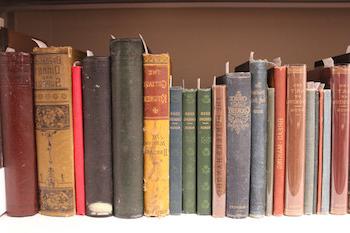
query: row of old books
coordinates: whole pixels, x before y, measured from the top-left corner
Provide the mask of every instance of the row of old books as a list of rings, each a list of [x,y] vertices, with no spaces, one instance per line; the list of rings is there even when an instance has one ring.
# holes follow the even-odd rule
[[[2,150],[4,158],[6,191],[6,207],[8,216],[26,216],[38,213],[53,216],[70,216],[75,214],[94,216],[115,216],[125,218],[134,218],[144,216],[164,216],[169,214],[194,213],[224,217],[242,218],[247,216],[258,217],[266,215],[297,215],[317,213],[345,214],[348,209],[348,186],[350,65],[338,65],[310,71],[310,79],[324,81],[329,90],[321,82],[307,82],[306,65],[281,65],[262,60],[252,58],[231,73],[228,65],[225,74],[214,79],[213,87],[192,89],[171,86],[170,75],[170,58],[168,54],[151,54],[142,39],[114,39],[110,40],[110,55],[106,58],[83,53],[68,47],[35,47],[32,54],[8,50],[0,54],[0,97],[2,136]]]

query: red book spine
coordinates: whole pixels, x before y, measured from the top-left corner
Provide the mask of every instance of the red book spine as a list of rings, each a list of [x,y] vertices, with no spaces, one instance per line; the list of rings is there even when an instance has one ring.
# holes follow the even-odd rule
[[[275,67],[273,77],[273,83],[275,90],[275,111],[274,142],[275,140],[274,149],[274,181],[273,208],[273,215],[278,216],[282,216],[284,211],[284,207],[285,173],[285,168],[286,146],[286,88],[287,84],[286,77],[286,66],[280,67]]]
[[[331,214],[347,214],[347,203],[348,181],[349,144],[349,107],[350,69],[350,65],[344,65],[342,66],[335,66],[332,70],[331,82],[332,96],[332,155],[331,178]]]
[[[74,158],[75,176],[76,198],[76,213],[79,215],[85,215],[85,194],[84,171],[84,149],[83,126],[82,98],[81,66],[72,66],[72,92],[73,112],[73,121],[74,143]]]

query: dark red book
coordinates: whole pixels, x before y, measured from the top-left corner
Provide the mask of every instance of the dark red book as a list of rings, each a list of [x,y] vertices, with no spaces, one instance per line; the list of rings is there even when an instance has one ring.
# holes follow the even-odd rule
[[[74,143],[74,157],[75,177],[76,199],[76,213],[79,215],[85,215],[85,193],[84,170],[84,148],[83,125],[82,97],[82,89],[81,70],[81,66],[72,66],[72,92],[73,114],[73,121]]]

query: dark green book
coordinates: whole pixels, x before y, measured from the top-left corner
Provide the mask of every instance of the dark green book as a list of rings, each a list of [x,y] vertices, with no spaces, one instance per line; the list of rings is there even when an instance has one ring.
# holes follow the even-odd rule
[[[182,162],[183,170],[183,213],[196,213],[196,101],[197,89],[184,89],[183,94],[183,145],[182,149],[183,153],[183,164]]]
[[[201,215],[211,215],[211,196],[212,190],[211,186],[212,180],[212,164],[211,147],[212,143],[211,134],[212,130],[211,123],[212,120],[211,115],[211,89],[210,88],[206,89],[198,89],[197,96],[197,213]]]

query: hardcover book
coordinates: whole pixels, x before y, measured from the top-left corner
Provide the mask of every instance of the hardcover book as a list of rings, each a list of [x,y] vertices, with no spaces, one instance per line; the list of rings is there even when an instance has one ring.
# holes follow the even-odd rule
[[[3,149],[5,165],[6,204],[7,214],[10,216],[29,216],[38,213],[37,190],[36,152],[35,148],[33,102],[33,89],[34,83],[32,69],[32,58],[30,54],[17,52],[0,53],[0,99],[3,142]]]
[[[75,195],[74,160],[72,116],[72,79],[71,69],[73,62],[83,58],[85,54],[77,51],[69,47],[50,47],[48,48],[34,48],[34,67],[35,89],[35,118],[36,142],[38,166],[38,174],[40,209],[41,214],[53,216],[70,216],[75,214]]]
[[[111,129],[112,125],[111,118],[111,95],[110,66],[109,57],[88,56],[82,60],[83,82],[83,97],[84,101],[83,105],[84,117],[84,151],[86,199],[86,214],[89,216],[108,216],[112,215],[113,209],[113,204],[112,156]]]
[[[164,216],[169,214],[169,164],[170,160],[169,155],[170,149],[169,144],[170,140],[169,137],[170,133],[169,129],[170,119],[169,85],[170,77],[170,58],[168,54],[153,54],[143,53],[144,71],[144,214],[147,216]]]
[[[31,36],[20,33],[4,27],[0,27],[0,52],[5,52],[6,48],[10,47],[18,51],[29,53],[31,53],[33,49],[33,48],[37,46],[35,42],[33,41]]]
[[[306,113],[306,65],[289,65],[287,68],[287,100],[286,98],[287,108],[286,112],[287,118],[286,151],[286,178],[285,201],[285,215],[294,216],[302,215],[304,212],[304,192],[305,170],[305,135]]]
[[[143,147],[143,71],[142,58],[143,48],[141,40],[138,38],[134,39],[130,38],[122,39],[112,39],[110,44],[112,103],[112,118],[113,170],[114,194],[114,215],[118,217],[129,218],[134,218],[141,217],[144,211],[143,206]]]
[[[332,56],[332,58],[334,62],[334,64],[338,65],[339,64],[345,64],[350,63],[350,53],[344,53],[346,54],[336,55],[337,56]],[[317,60],[316,62],[315,60],[314,66],[317,67],[323,67],[324,65],[323,60]]]
[[[324,84],[320,84],[318,88],[319,97],[318,114],[319,112],[318,119],[318,125],[315,127],[318,127],[318,139],[317,143],[318,151],[317,157],[318,156],[317,166],[317,170],[315,171],[317,176],[316,183],[317,181],[317,187],[315,202],[316,200],[316,214],[320,214],[321,209],[322,191],[322,179],[323,159],[323,138],[324,106]]]

